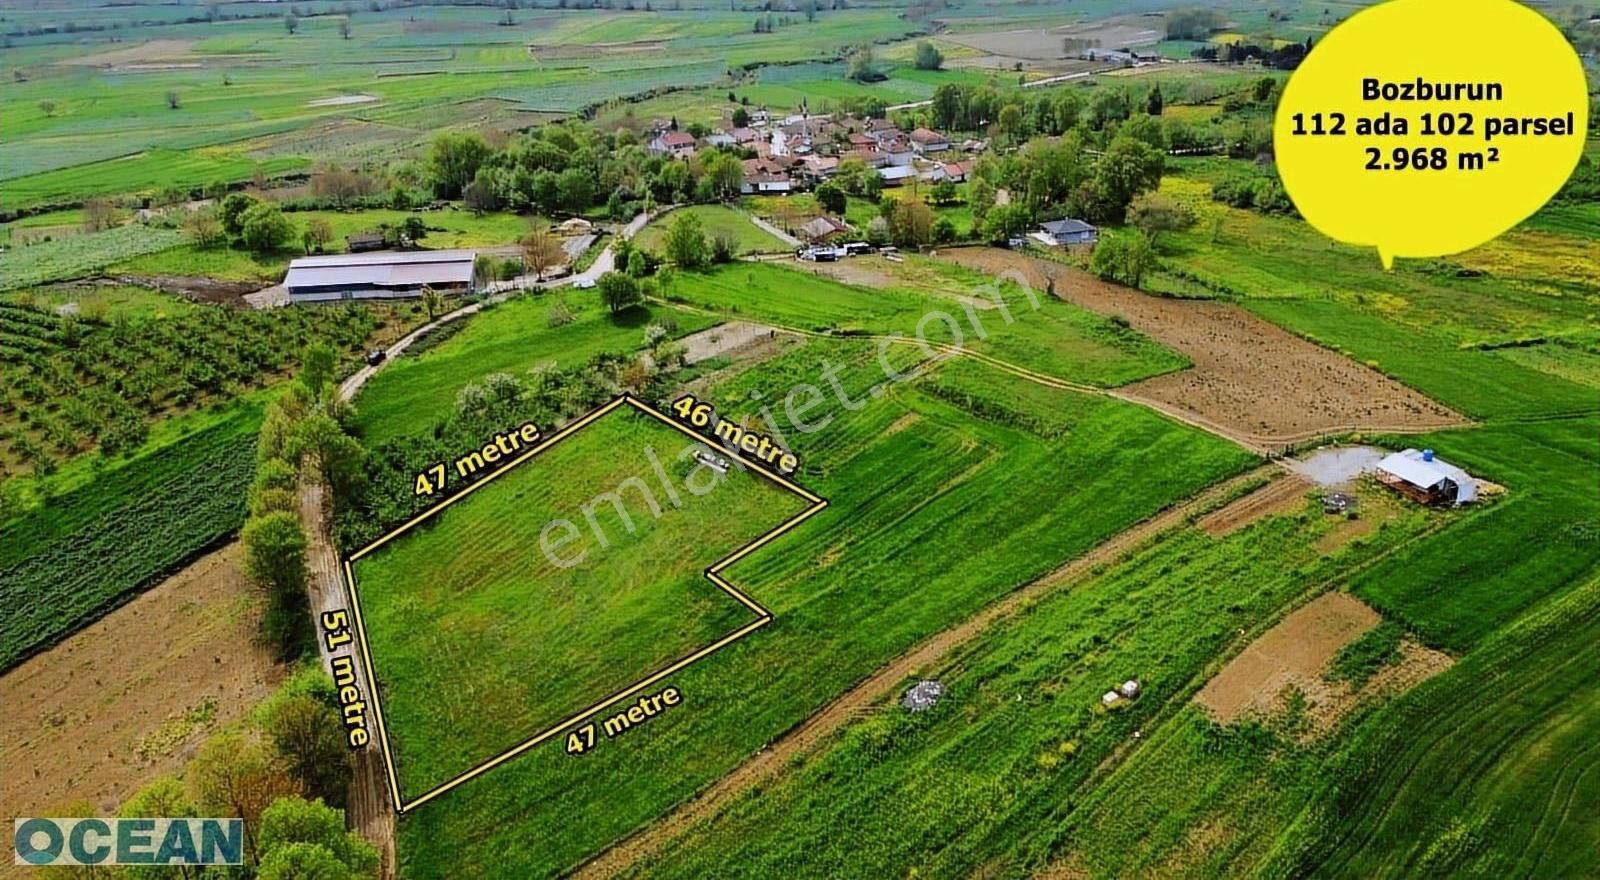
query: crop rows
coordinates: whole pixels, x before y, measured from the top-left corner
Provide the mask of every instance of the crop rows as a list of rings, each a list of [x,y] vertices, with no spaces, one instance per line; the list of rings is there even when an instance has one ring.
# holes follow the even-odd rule
[[[24,247],[9,249],[0,261],[0,291],[81,277],[91,274],[112,263],[177,246],[185,241],[183,234],[177,230],[157,229],[136,223],[100,232],[73,235]]]
[[[253,474],[255,418],[240,415],[15,518],[0,527],[0,606],[8,609],[0,618],[0,670],[9,668],[75,630],[238,529],[244,520],[246,491]]]
[[[258,385],[286,369],[309,341],[325,341],[340,351],[355,351],[381,325],[377,313],[362,307],[262,311],[204,308],[168,319],[108,324],[65,318],[11,304],[0,310],[0,364],[6,369],[0,384],[0,419],[31,425],[63,452],[75,452],[84,442],[103,442],[108,422],[127,417],[139,418],[212,399]]]

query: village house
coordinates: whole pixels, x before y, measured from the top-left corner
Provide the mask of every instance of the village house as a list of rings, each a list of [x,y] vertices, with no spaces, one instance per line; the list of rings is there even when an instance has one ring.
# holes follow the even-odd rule
[[[830,179],[836,175],[841,158],[836,157],[808,156],[801,164],[797,170],[802,175],[814,182],[819,182]]]
[[[773,159],[756,158],[743,160],[744,177],[741,189],[741,194],[776,194],[787,193],[792,190],[792,183],[787,164]]]
[[[668,131],[651,140],[648,145],[648,150],[652,155],[665,156],[676,159],[689,159],[695,154],[695,138],[686,132],[676,131]]]
[[[888,157],[888,164],[899,166],[909,166],[914,163],[918,155],[909,140],[902,138],[892,140],[880,143],[880,152]]]
[[[732,147],[737,143],[731,134],[719,130],[711,133],[704,138],[705,144],[710,147]]]
[[[949,181],[953,183],[965,182],[970,174],[970,163],[950,162],[938,164],[922,176],[931,182]]]
[[[801,226],[799,233],[799,237],[813,244],[822,244],[829,243],[843,236],[849,231],[849,227],[841,220],[827,215],[823,215],[812,219]]]
[[[1072,218],[1063,219],[1041,223],[1039,229],[1031,234],[1031,237],[1047,246],[1054,247],[1093,245],[1099,236],[1097,228],[1083,221]]]
[[[917,172],[914,166],[908,164],[904,165],[890,165],[877,169],[884,186],[899,186],[916,177]]]
[[[865,130],[866,134],[879,143],[890,141],[903,137],[903,132],[894,124],[886,120],[868,120]]]
[[[912,132],[909,138],[910,144],[918,155],[927,155],[946,151],[950,149],[950,143],[947,137],[933,130],[919,127]]]
[[[891,160],[890,154],[878,150],[868,151],[851,150],[838,156],[838,161],[860,161],[872,168],[881,168],[890,164]]]

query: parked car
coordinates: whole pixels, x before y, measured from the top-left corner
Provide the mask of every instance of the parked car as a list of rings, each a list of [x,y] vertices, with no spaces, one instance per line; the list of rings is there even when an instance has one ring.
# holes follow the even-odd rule
[[[593,279],[586,277],[579,277],[574,283],[574,287],[581,289],[591,289],[595,287],[596,283]]]
[[[375,366],[382,363],[386,358],[386,351],[382,349],[376,349],[368,352],[366,356],[366,362],[368,365]]]

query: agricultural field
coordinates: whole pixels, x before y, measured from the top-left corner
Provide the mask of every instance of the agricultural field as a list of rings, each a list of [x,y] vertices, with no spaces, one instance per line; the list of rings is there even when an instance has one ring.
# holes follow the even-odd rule
[[[255,435],[260,422],[259,404],[237,406],[211,419],[212,424],[115,464],[78,486],[0,519],[0,593],[10,611],[0,620],[0,669],[7,669],[100,616],[204,550],[232,537],[245,519],[245,493],[254,472]]]
[[[719,474],[692,458],[695,441],[627,405],[613,410],[430,518],[425,526],[398,535],[353,566],[402,797],[414,798],[529,739],[674,662],[715,644],[756,620],[755,612],[705,579],[704,569],[807,508],[805,499],[749,471]],[[559,552],[542,551],[544,524],[565,519],[586,530]],[[462,660],[446,666],[433,662],[442,653]],[[658,482],[652,460],[665,468]],[[466,726],[468,716],[488,721]]]
[[[917,259],[901,264],[872,260],[882,274],[851,279],[866,286],[808,277],[803,271],[770,264],[730,266],[708,273],[676,273],[662,293],[671,302],[811,332],[888,335],[935,344],[960,344],[968,349],[1065,382],[1115,386],[1180,369],[1187,363],[1179,356],[1108,318],[1101,317],[1038,291],[1026,291],[1011,281],[993,285],[981,274]],[[792,293],[803,286],[808,295],[799,298]]]
[[[1109,875],[1172,873],[1176,863],[1130,862],[1130,846],[1163,825],[1157,814],[1135,823],[1112,813],[1086,834],[1096,849],[1124,858],[1113,866],[1091,862],[1078,838],[1058,830],[1087,791],[1096,790],[1096,773],[1137,735],[1181,708],[1210,664],[1311,589],[1336,587],[1375,558],[1416,539],[1429,517],[1417,508],[1369,536],[1328,554],[1318,543],[1338,522],[1303,503],[1290,513],[1265,518],[1219,539],[1189,525],[1158,535],[1100,573],[1070,582],[919,674],[942,682],[947,693],[932,710],[915,714],[877,705],[775,784],[730,803],[714,825],[694,830],[660,859],[640,866],[638,877],[697,877],[719,864],[737,863],[747,876],[871,877],[910,868],[936,876],[968,875],[982,867],[1008,875],[1028,873],[1048,864],[1053,846],[1075,855],[1068,869]],[[1142,684],[1137,699],[1106,709],[1099,699],[1107,689],[1131,678]],[[1181,771],[1141,792],[1187,792]],[[1267,846],[1272,838],[1241,834],[1241,844]]]
[[[277,314],[217,306],[184,308],[184,302],[163,314],[133,321],[89,314],[65,315],[12,301],[0,302],[0,359],[8,368],[0,393],[0,427],[8,436],[7,454],[0,460],[9,474],[19,462],[31,463],[36,472],[52,470],[58,456],[70,458],[94,447],[116,453],[141,444],[147,420],[230,400],[283,376],[307,344],[325,343],[349,358],[391,326],[406,321],[400,308],[342,307]]]
[[[8,290],[86,276],[114,263],[179,246],[186,240],[181,232],[132,224],[99,232],[76,234],[15,248],[9,248],[0,258],[0,290]]]
[[[396,360],[374,378],[355,401],[354,428],[368,447],[430,427],[453,411],[460,388],[495,373],[526,374],[543,365],[576,366],[603,352],[632,352],[645,348],[646,327],[656,322],[673,328],[674,337],[694,332],[715,323],[710,317],[671,311],[655,306],[633,309],[614,320],[592,291],[568,291],[551,297],[514,299],[498,305],[473,318],[446,341]]]
[[[696,711],[664,716],[574,762],[556,748],[538,749],[429,803],[401,827],[403,871],[423,877],[463,868],[456,854],[448,869],[430,842],[454,839],[467,827],[495,827],[494,839],[513,840],[537,827],[547,844],[534,850],[488,844],[478,852],[516,853],[505,869],[534,874],[555,873],[727,771],[773,736],[799,721],[857,676],[851,670],[870,669],[1047,569],[1174,501],[1248,465],[1251,459],[1227,444],[1116,401],[1044,388],[1055,419],[1069,421],[1068,438],[1051,441],[1005,421],[982,419],[920,391],[920,383],[893,386],[876,398],[867,392],[883,375],[870,345],[840,340],[821,350],[808,346],[759,364],[720,385],[711,400],[736,416],[756,390],[809,381],[830,362],[854,409],[831,400],[807,418],[811,422],[830,416],[829,426],[814,433],[789,433],[790,445],[802,459],[801,481],[831,503],[807,524],[739,563],[740,585],[775,613],[773,625],[674,677]],[[988,522],[992,539],[975,546],[964,538],[970,516]],[[986,370],[978,374],[987,388],[1013,387],[1016,378]],[[596,818],[587,824],[552,821],[574,808]],[[566,791],[559,801],[540,793]],[[885,546],[904,549],[884,558]]]
[[[691,0],[466,4],[461,0],[160,5],[150,0],[0,0],[7,73],[0,114],[0,693],[31,704],[3,724],[7,765],[83,764],[74,774],[0,781],[0,800],[37,815],[115,814],[147,808],[156,773],[185,815],[244,813],[257,834],[291,791],[328,839],[240,876],[689,878],[1574,877],[1594,875],[1600,822],[1600,539],[1600,218],[1587,165],[1555,201],[1500,237],[1463,253],[1383,266],[1372,249],[1333,242],[1302,221],[1271,163],[1270,120],[1290,71],[1196,58],[1202,48],[1313,43],[1368,2],[1080,0],[746,4]],[[788,195],[730,198],[732,164],[704,140],[687,162],[650,144],[667,127],[697,136],[756,110],[835,119],[783,139],[792,155],[839,153],[870,116],[941,131],[997,196],[992,206],[915,181],[844,201],[849,237],[898,248],[808,262],[753,218],[792,233],[820,212],[808,169]],[[494,287],[320,306],[283,301],[289,260],[416,217],[427,232],[394,247],[479,250]],[[650,416],[687,392],[796,455],[799,491],[697,458],[687,432]],[[323,611],[358,610],[356,697],[382,713],[383,741],[352,753],[324,675],[340,649],[311,638]],[[1369,470],[1402,448],[1461,467],[1478,483],[1474,504],[1425,506]],[[515,277],[527,235],[581,216],[599,239],[560,279]],[[509,469],[465,472],[456,459],[523,421],[560,440]],[[694,270],[664,257],[669,229],[688,216],[735,256]],[[1093,247],[995,246],[1064,215],[1098,227]],[[1545,8],[1594,70],[1594,0]],[[274,807],[197,796],[236,768]],[[615,732],[603,722],[669,686],[682,700]],[[877,223],[897,201],[927,204],[940,231]],[[300,717],[270,694],[294,668]],[[1083,50],[1154,52],[1164,60],[1088,60]],[[1361,460],[1369,472],[1326,478],[1329,461]],[[730,152],[740,161],[778,148],[773,137]],[[220,758],[201,738],[245,733]],[[613,259],[628,236],[644,259]]]
[[[732,242],[734,254],[783,253],[791,251],[791,247],[753,224],[748,216],[738,210],[718,205],[698,205],[681,209],[644,228],[635,240],[639,246],[657,252],[664,250],[665,233],[672,221],[681,213],[695,217],[707,238],[725,237]]]

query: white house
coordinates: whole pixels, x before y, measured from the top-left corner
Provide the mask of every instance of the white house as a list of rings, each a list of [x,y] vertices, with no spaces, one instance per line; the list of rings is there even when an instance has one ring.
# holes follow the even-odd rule
[[[1097,228],[1083,221],[1072,218],[1065,218],[1059,220],[1042,223],[1038,231],[1032,233],[1031,237],[1047,246],[1056,247],[1075,245],[1094,244],[1099,236]]]
[[[695,154],[695,138],[686,132],[676,131],[668,131],[651,140],[648,145],[648,151],[654,155],[664,155],[676,159],[689,159]]]
[[[885,186],[898,186],[915,177],[917,173],[915,168],[911,165],[890,165],[878,169],[878,173]]]

